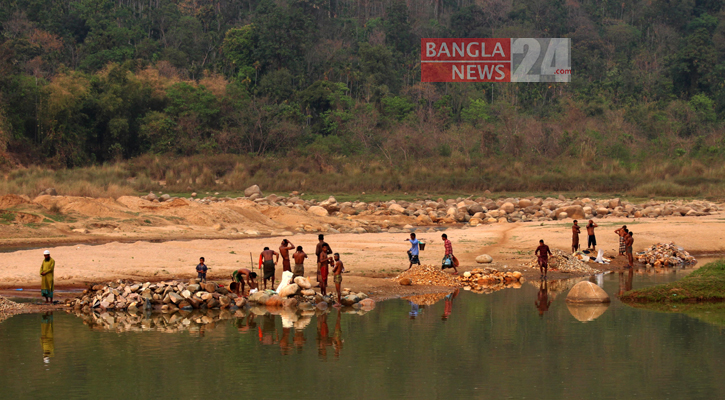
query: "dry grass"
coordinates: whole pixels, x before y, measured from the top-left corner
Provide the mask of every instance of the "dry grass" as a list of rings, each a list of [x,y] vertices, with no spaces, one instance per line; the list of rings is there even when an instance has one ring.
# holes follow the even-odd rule
[[[313,156],[259,157],[228,155],[178,157],[144,156],[121,163],[73,169],[53,170],[37,167],[18,169],[7,172],[0,184],[0,194],[23,194],[32,197],[51,186],[61,195],[116,198],[121,196],[160,190],[177,193],[206,190],[237,192],[253,184],[259,184],[265,191],[283,193],[296,190],[313,193],[391,193],[414,192],[447,193],[478,193],[488,190],[495,192],[530,192],[605,193],[638,197],[696,197],[725,198],[725,166],[718,164],[704,165],[698,162],[659,161],[641,165],[625,165],[618,161],[592,162],[582,165],[577,158],[558,160],[509,160],[503,157],[469,160],[441,157],[391,165],[387,160],[342,156],[319,160]]]

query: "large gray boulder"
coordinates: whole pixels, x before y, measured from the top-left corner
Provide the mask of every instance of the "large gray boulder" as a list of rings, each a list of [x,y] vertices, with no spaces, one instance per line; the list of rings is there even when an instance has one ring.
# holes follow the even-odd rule
[[[249,187],[244,190],[245,197],[249,197],[253,195],[254,194],[256,194],[261,197],[262,195],[261,189],[260,189],[258,185],[253,185]]]

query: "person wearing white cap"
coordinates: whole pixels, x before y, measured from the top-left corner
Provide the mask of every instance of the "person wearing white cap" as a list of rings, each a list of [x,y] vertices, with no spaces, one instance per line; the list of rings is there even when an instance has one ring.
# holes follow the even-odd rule
[[[43,254],[44,254],[44,260],[41,265],[40,273],[41,277],[41,294],[45,299],[45,303],[52,303],[53,299],[54,285],[54,273],[55,261],[50,256],[50,252],[46,249]]]

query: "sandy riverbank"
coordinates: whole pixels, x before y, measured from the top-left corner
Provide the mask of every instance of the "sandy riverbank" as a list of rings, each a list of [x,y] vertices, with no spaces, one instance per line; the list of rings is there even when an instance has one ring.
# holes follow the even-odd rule
[[[195,276],[194,268],[200,256],[204,256],[211,269],[208,278],[225,281],[233,269],[250,267],[250,251],[255,261],[264,245],[276,249],[283,237],[170,240],[166,235],[160,236],[149,233],[148,239],[161,241],[112,242],[103,244],[64,244],[48,247],[56,261],[56,289],[84,287],[88,284],[116,279],[156,280],[185,279]],[[475,256],[485,253],[493,255],[495,268],[521,271],[527,279],[538,279],[538,270],[523,268],[522,264],[530,259],[539,239],[543,239],[553,248],[570,249],[571,234],[570,221],[490,224],[467,228],[446,228],[463,271],[477,267]],[[407,268],[407,233],[327,234],[327,240],[335,251],[340,253],[350,273],[346,274],[343,286],[370,293],[377,299],[437,291],[441,288],[416,286],[402,287],[388,278]],[[725,253],[725,219],[722,214],[705,217],[683,217],[633,220],[610,218],[596,221],[601,225],[597,230],[598,241],[606,256],[615,256],[618,242],[612,230],[626,223],[635,233],[635,252],[655,243],[672,241],[695,254]],[[0,289],[21,288],[31,289],[39,286],[38,270],[42,257],[42,251],[35,249],[4,252],[0,277]],[[417,229],[418,237],[429,244],[421,254],[422,263],[438,265],[444,251],[439,232],[425,226]],[[286,235],[296,245],[301,245],[310,253],[314,253],[317,234]],[[607,270],[620,269],[626,262],[622,257],[616,257]],[[567,278],[573,274],[551,273],[550,279]],[[308,260],[307,275],[314,273],[314,263]],[[92,240],[113,238],[96,237]],[[61,243],[67,238],[58,238]]]

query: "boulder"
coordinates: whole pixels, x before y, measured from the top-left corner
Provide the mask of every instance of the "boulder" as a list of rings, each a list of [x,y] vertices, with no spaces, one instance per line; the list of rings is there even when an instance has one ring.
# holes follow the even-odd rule
[[[286,298],[295,295],[299,289],[298,285],[294,283],[293,283],[283,287],[279,292],[279,296],[283,298]]]
[[[609,296],[602,288],[591,282],[587,281],[583,281],[576,284],[570,291],[566,298],[566,302],[571,303],[608,303],[611,301]]]
[[[475,215],[475,214],[480,212],[482,213],[485,211],[484,210],[483,206],[477,203],[474,203],[468,207],[468,213],[471,215]]]
[[[173,302],[175,304],[179,304],[180,302],[184,300],[184,299],[182,296],[175,292],[169,292],[168,295],[172,303]]]
[[[301,291],[301,294],[305,296],[314,296],[316,292],[314,290],[310,289],[305,289]]]
[[[249,197],[255,194],[262,196],[262,194],[261,190],[258,185],[253,185],[245,189],[244,193],[245,197]]]
[[[521,199],[519,202],[519,208],[525,208],[529,207],[533,205],[533,203],[531,200],[527,199]]]
[[[367,298],[360,301],[359,303],[362,309],[366,311],[369,311],[375,308],[375,301],[371,299]]]
[[[206,291],[212,293],[216,291],[217,287],[217,285],[213,283],[202,283],[200,286]]]
[[[509,202],[504,202],[499,209],[504,211],[508,214],[513,212],[515,209],[515,207],[513,203]]]
[[[189,310],[193,309],[191,303],[185,300],[179,302],[178,307],[181,309]]]
[[[163,195],[159,197],[159,201],[162,202],[167,201],[171,199],[171,196],[168,194],[163,194]]]
[[[262,292],[258,291],[250,295],[248,298],[249,301],[255,303],[261,303],[261,300],[266,296],[264,292]]]
[[[297,299],[293,298],[288,298],[283,301],[283,307],[288,308],[295,308],[297,305],[298,304]]]
[[[329,215],[328,211],[324,208],[319,206],[311,206],[307,211],[312,214],[316,216],[322,217],[327,216]]]
[[[307,278],[302,276],[299,276],[294,279],[294,282],[299,288],[304,289],[310,289],[312,286],[310,282]]]
[[[408,278],[402,278],[399,282],[400,285],[405,286],[411,286],[412,284],[412,280]]]
[[[617,207],[621,206],[621,202],[620,198],[616,198],[614,199],[610,199],[608,203],[608,208],[613,209],[614,209]]]
[[[265,303],[266,306],[271,307],[281,307],[283,304],[283,298],[277,295],[272,295],[274,296],[269,297]]]
[[[405,212],[405,208],[398,204],[391,204],[388,208],[389,211],[402,214],[403,213]]]
[[[246,299],[242,297],[238,297],[235,301],[235,305],[239,308],[243,308],[247,303],[247,301]]]
[[[479,263],[485,264],[486,263],[491,263],[493,262],[493,258],[489,255],[487,254],[483,254],[476,257],[476,262]]]
[[[198,284],[191,284],[187,286],[187,290],[192,293],[195,293],[200,290],[200,285]]]

